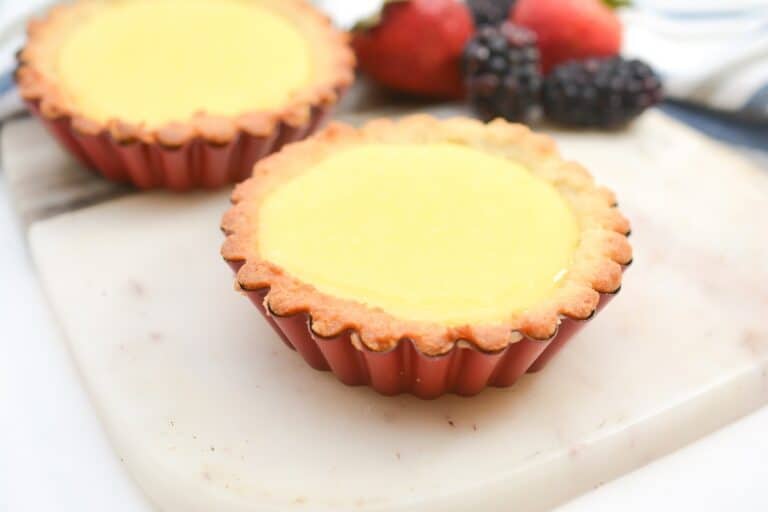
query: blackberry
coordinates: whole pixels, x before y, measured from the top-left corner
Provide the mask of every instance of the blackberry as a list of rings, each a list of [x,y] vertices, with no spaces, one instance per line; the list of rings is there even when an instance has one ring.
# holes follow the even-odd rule
[[[567,125],[586,127],[615,128],[624,125],[639,115],[645,110],[661,101],[663,97],[661,80],[649,65],[639,60],[626,60],[620,57],[613,57],[600,59],[594,58],[581,61],[573,61],[558,66],[546,77],[543,92],[544,109],[549,119]]]
[[[508,19],[516,0],[468,0],[468,5],[473,15],[475,22],[478,27],[486,25],[499,25]]]
[[[485,121],[500,117],[513,121],[535,122],[541,117],[540,94],[543,80],[540,73],[540,59],[535,33],[525,28],[509,23],[505,23],[498,27],[486,26],[480,28],[474,38],[469,41],[464,51],[462,63],[470,104]]]

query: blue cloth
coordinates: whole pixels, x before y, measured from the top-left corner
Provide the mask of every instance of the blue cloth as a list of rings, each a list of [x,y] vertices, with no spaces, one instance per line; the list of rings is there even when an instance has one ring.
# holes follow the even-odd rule
[[[763,151],[768,154],[768,123],[760,121],[755,122],[743,118],[704,108],[700,106],[674,101],[667,101],[660,107],[665,113],[695,128],[709,136],[726,143]]]

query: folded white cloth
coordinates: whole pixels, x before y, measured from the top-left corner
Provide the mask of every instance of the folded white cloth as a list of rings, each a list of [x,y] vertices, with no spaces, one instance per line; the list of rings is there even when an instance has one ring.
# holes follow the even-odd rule
[[[689,1],[636,0],[635,8],[625,11],[624,18],[627,29],[625,53],[642,58],[652,63],[664,77],[666,90],[669,97],[758,120],[768,121],[768,4],[765,0]]]
[[[625,54],[642,58],[655,66],[662,74],[669,97],[694,103],[731,114],[768,122],[768,0],[635,0],[633,8],[623,12],[626,29]],[[52,2],[48,0],[0,1],[0,120],[21,110],[21,103],[13,88],[12,74],[15,63],[14,55],[23,43],[23,31],[26,19]],[[314,0],[317,5],[327,11],[341,28],[349,28],[358,20],[375,12],[383,0]]]

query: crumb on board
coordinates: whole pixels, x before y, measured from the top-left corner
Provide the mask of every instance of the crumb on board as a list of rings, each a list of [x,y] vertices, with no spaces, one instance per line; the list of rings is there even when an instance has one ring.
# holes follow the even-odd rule
[[[131,280],[129,283],[131,291],[138,297],[142,297],[146,294],[146,290],[144,286],[140,282],[136,280]]]

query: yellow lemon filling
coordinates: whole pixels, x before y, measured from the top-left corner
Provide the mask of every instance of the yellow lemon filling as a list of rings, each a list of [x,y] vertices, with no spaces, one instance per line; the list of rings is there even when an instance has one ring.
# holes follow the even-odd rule
[[[538,303],[552,294],[567,273],[580,235],[577,219],[565,200],[553,187],[513,161],[464,146],[452,144],[391,144],[377,143],[352,147],[334,154],[272,191],[260,206],[257,245],[262,257],[324,293],[377,307],[402,318],[453,325],[499,322]]]
[[[185,121],[200,111],[215,115],[232,116],[247,112],[278,108],[284,105],[296,91],[309,82],[313,72],[307,40],[285,18],[270,12],[252,0],[118,0],[79,22],[58,52],[57,70],[65,92],[84,113],[99,120],[117,119],[154,126],[174,121]]]

